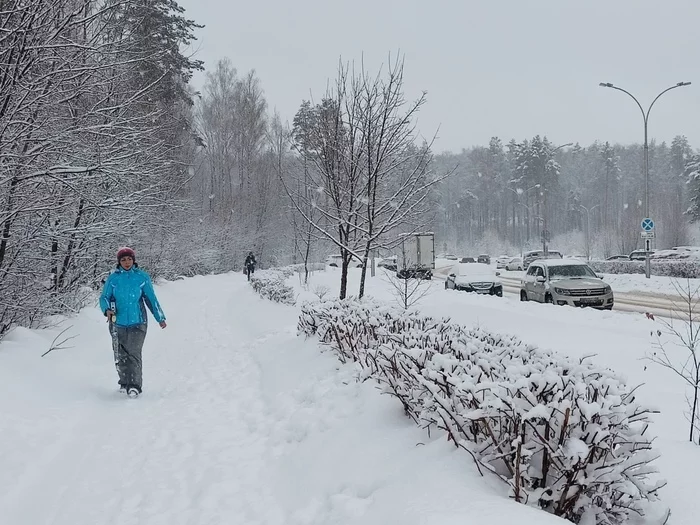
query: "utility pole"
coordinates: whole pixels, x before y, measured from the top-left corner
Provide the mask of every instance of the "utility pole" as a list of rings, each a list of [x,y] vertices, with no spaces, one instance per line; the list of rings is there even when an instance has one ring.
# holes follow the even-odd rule
[[[649,169],[648,125],[648,120],[649,114],[656,101],[665,93],[675,88],[689,86],[692,82],[680,82],[664,90],[655,97],[646,112],[636,97],[626,90],[616,86],[611,83],[600,83],[599,86],[614,89],[623,92],[632,98],[639,108],[643,116],[644,132],[644,165],[645,187],[645,219],[650,219],[650,192]],[[650,278],[651,274],[650,253],[651,242],[645,240],[646,262],[646,278]]]

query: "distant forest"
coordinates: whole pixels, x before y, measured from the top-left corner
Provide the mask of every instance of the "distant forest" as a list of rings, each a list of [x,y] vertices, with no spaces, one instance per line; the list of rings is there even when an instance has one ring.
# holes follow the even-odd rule
[[[440,186],[436,204],[435,226],[437,249],[469,254],[476,251],[517,253],[521,250],[540,246],[545,223],[551,246],[570,254],[586,255],[586,229],[590,221],[591,254],[598,257],[629,253],[642,245],[640,237],[640,220],[644,217],[645,183],[643,164],[643,146],[638,144],[625,146],[597,141],[586,147],[576,144],[562,147],[551,143],[546,137],[537,136],[529,140],[504,144],[500,138],[493,137],[488,146],[465,149],[459,154],[445,153],[436,156],[434,169],[440,174],[455,170]],[[651,142],[649,147],[650,207],[657,229],[656,248],[666,248],[696,242],[697,234],[692,221],[698,217],[698,157],[684,136],[677,136],[671,144]]]

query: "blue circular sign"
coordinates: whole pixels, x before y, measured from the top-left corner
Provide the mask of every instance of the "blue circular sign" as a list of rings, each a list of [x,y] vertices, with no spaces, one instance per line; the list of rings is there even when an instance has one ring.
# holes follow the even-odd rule
[[[650,218],[644,218],[641,223],[642,230],[648,232],[653,231],[654,229],[654,221]]]

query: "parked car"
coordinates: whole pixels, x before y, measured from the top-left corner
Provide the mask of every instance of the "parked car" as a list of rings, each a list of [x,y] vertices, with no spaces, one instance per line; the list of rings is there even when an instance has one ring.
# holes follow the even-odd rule
[[[397,263],[398,257],[395,255],[381,259],[377,265],[380,268],[384,268],[390,271],[397,271]]]
[[[336,267],[342,267],[342,256],[338,254],[334,254],[328,256],[325,262],[327,266]],[[349,267],[352,268],[360,268],[363,266],[362,261],[354,258],[350,260]]]
[[[679,260],[691,258],[692,252],[686,251],[682,251],[674,249],[668,250],[662,250],[656,251],[651,254],[651,259],[660,260]]]
[[[675,247],[671,248],[680,252],[685,252],[697,254],[700,254],[700,247],[690,246],[677,246],[679,247]]]
[[[635,261],[644,260],[646,259],[646,254],[645,250],[635,250],[629,254],[629,260]],[[655,251],[650,252],[653,254],[654,252]]]
[[[481,263],[462,263],[455,265],[445,281],[445,289],[452,289],[488,295],[494,295],[502,297],[503,293],[503,287],[494,270],[488,265]]]
[[[432,272],[429,268],[421,267],[417,267],[413,268],[404,268],[398,269],[397,274],[397,278],[402,279],[409,279],[413,278],[417,279],[430,280],[432,279]]]
[[[463,257],[459,259],[460,264],[461,263],[476,263],[477,261],[475,258],[471,257]]]
[[[512,257],[507,255],[500,255],[496,260],[496,268],[499,269],[505,269],[507,264],[511,261]]]
[[[482,254],[478,256],[477,261],[478,263],[490,265],[491,264],[491,260],[490,255],[484,254]]]
[[[533,251],[529,251],[523,254],[523,269],[527,270],[529,266],[533,261],[541,259],[545,259],[545,253],[541,250],[535,250]],[[553,250],[548,250],[546,258],[549,259],[563,259],[562,255],[559,251]]]
[[[672,249],[679,252],[683,256],[682,258],[694,259],[695,260],[700,259],[700,247],[688,246],[680,246],[672,248]]]
[[[614,303],[614,298],[612,290],[587,264],[577,261],[568,261],[548,259],[533,261],[521,281],[521,288],[520,295],[521,301],[534,301],[559,305],[567,305],[579,307],[589,307],[612,310]]]
[[[630,260],[629,256],[623,255],[614,255],[607,258],[606,257],[606,261],[619,261],[624,260],[628,261]]]
[[[523,261],[521,257],[514,257],[509,260],[505,267],[506,271],[522,271],[523,269]]]
[[[454,261],[458,260],[458,257],[456,255],[452,254],[445,254],[444,257],[445,259],[450,260],[454,260]]]

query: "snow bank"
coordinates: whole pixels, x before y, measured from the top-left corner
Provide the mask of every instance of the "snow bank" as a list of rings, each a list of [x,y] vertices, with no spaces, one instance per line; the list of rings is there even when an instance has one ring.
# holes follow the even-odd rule
[[[680,278],[700,278],[700,264],[696,261],[664,261],[652,260],[652,275]],[[590,261],[589,265],[597,272],[608,274],[645,274],[645,261]]]
[[[250,276],[250,283],[254,290],[263,297],[276,302],[293,305],[296,301],[295,293],[293,288],[285,284],[285,280],[294,273],[294,268],[283,268],[281,269],[262,270]]]
[[[332,347],[343,362],[352,360],[360,365],[360,378],[375,378],[387,392],[400,400],[408,417],[429,431],[440,430],[457,447],[470,453],[481,470],[488,470],[510,485],[510,495],[517,501],[532,505],[579,524],[584,519],[600,524],[618,524],[647,513],[649,503],[657,500],[657,492],[664,483],[649,480],[657,473],[649,464],[659,456],[652,449],[652,439],[646,436],[650,410],[636,402],[634,392],[619,377],[585,359],[575,360],[528,346],[516,338],[497,335],[478,329],[470,330],[451,322],[402,311],[376,301],[340,300],[302,304],[297,331]]]
[[[683,304],[681,297],[700,289],[700,279],[686,279],[654,275],[648,280],[644,274],[603,274],[604,281],[611,286],[614,292],[625,293],[638,293],[670,296],[678,299],[680,304]]]

